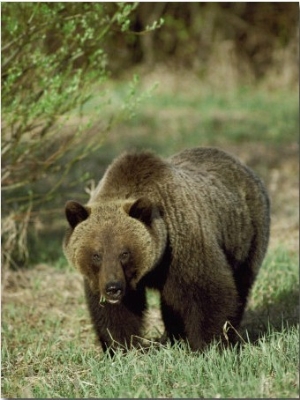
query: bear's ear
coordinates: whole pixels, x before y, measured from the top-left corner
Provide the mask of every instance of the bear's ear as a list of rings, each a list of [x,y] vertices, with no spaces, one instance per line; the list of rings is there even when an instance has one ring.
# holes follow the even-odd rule
[[[159,215],[159,212],[156,206],[152,204],[152,203],[148,198],[144,197],[142,197],[132,203],[127,203],[124,205],[124,209],[128,214],[131,217],[139,220],[145,224],[149,226],[150,226],[153,219]]]
[[[81,222],[87,219],[90,214],[90,209],[86,207],[75,201],[68,201],[65,207],[65,211],[66,217],[71,227],[74,228]]]

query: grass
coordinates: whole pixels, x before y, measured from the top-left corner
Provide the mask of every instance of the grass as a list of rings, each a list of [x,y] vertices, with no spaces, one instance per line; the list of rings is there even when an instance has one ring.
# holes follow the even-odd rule
[[[61,253],[61,243],[65,222],[63,218],[63,205],[67,199],[88,200],[82,184],[63,188],[56,200],[57,211],[47,217],[47,210],[39,216],[39,229],[32,241],[31,268],[11,271],[6,275],[2,295],[2,397],[64,397],[68,398],[101,397],[115,398],[120,397],[223,397],[264,397],[291,398],[299,396],[299,285],[298,264],[299,260],[298,229],[298,149],[296,144],[298,128],[298,93],[294,92],[256,90],[247,88],[225,93],[204,89],[186,77],[179,77],[175,83],[167,76],[156,92],[142,103],[135,118],[124,122],[112,131],[101,149],[89,159],[85,160],[71,172],[70,181],[75,182],[88,172],[97,181],[112,158],[126,148],[150,148],[164,155],[169,155],[185,147],[203,145],[216,145],[234,153],[259,173],[266,182],[272,202],[272,225],[269,251],[254,287],[240,333],[246,343],[241,348],[227,349],[221,353],[214,344],[202,354],[191,353],[185,346],[166,347],[159,350],[153,347],[146,353],[131,350],[126,356],[117,353],[113,360],[103,355],[96,341],[85,304],[80,276],[68,266]],[[156,336],[156,330],[163,331],[158,309],[158,298],[156,292],[149,292],[149,302],[153,310],[149,315],[148,336]],[[113,88],[117,98],[122,97],[123,86],[119,82]]]
[[[154,397],[214,397],[246,397],[250,398],[265,397],[292,398],[298,396],[298,378],[299,364],[297,295],[299,290],[297,255],[291,255],[281,247],[269,253],[253,290],[244,324],[240,332],[246,342],[242,348],[227,349],[221,352],[213,345],[202,354],[191,353],[186,346],[165,347],[159,350],[153,347],[148,353],[132,350],[125,356],[118,352],[114,359],[104,356],[95,340],[86,310],[79,276],[71,270],[64,272],[59,264],[56,269],[42,265],[37,269],[20,272],[18,277],[11,277],[10,289],[4,298],[2,309],[2,396],[7,397],[35,397],[39,398],[56,397],[78,398],[93,397],[125,398]],[[157,307],[157,297],[150,293],[151,307]],[[12,287],[18,281],[18,288]]]
[[[299,127],[298,108],[299,110],[298,92],[284,91],[267,91],[262,88],[256,88],[246,87],[231,91],[211,90],[195,81],[185,83],[189,78],[184,77],[179,88],[173,89],[167,88],[161,83],[157,90],[153,92],[150,98],[144,100],[136,116],[123,124],[116,130],[120,133],[116,136],[119,140],[109,140],[103,147],[103,153],[108,155],[107,150],[119,152],[124,146],[129,147],[134,146],[138,148],[149,147],[167,156],[187,146],[212,145],[224,145],[229,141],[239,144],[251,142],[266,143],[270,145],[281,145],[289,141],[297,140],[297,134]],[[118,92],[121,88],[117,87],[113,89]],[[97,103],[97,97],[93,100]]]
[[[237,397],[241,398],[270,397],[277,397],[279,392],[281,397],[293,397],[297,395],[296,388],[296,377],[294,372],[297,349],[295,342],[297,331],[291,331],[288,337],[283,340],[284,332],[272,334],[270,340],[262,340],[256,348],[248,344],[241,352],[235,351],[225,351],[220,355],[213,346],[203,355],[188,354],[185,349],[165,349],[161,351],[153,351],[148,354],[139,354],[132,352],[124,358],[118,354],[114,360],[103,360],[90,352],[83,355],[78,348],[70,348],[69,352],[62,357],[57,357],[55,361],[56,366],[54,370],[40,368],[34,372],[40,375],[37,379],[31,378],[32,385],[28,389],[28,393],[36,397],[60,397],[83,398],[89,397],[106,398],[114,398],[173,397],[178,398]],[[42,356],[37,351],[34,356]],[[279,356],[281,352],[285,354]]]

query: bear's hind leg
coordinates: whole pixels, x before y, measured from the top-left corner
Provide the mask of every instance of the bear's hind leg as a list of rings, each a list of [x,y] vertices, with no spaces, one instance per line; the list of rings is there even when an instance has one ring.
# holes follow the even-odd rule
[[[168,335],[171,340],[184,339],[188,342],[192,351],[202,350],[215,339],[224,338],[223,333],[223,327],[227,320],[234,325],[239,310],[240,303],[234,280],[231,273],[226,273],[215,275],[209,280],[207,276],[204,286],[202,281],[199,283],[194,282],[189,284],[173,285],[173,290],[171,279],[165,287],[162,296],[161,307],[162,305],[162,315]],[[228,339],[234,339],[233,336]]]

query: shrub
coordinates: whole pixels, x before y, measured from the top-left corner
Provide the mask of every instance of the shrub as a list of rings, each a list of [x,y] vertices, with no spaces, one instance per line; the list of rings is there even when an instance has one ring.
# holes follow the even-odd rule
[[[3,193],[2,212],[4,216],[2,223],[2,261],[4,266],[24,262],[27,254],[27,229],[32,213],[53,198],[64,181],[65,176],[73,165],[94,151],[102,144],[105,134],[115,122],[129,113],[129,108],[123,107],[121,114],[115,114],[105,119],[102,112],[107,102],[103,85],[109,75],[105,45],[105,40],[112,40],[114,32],[130,33],[130,17],[136,8],[138,3],[49,3],[2,3],[2,189]],[[97,88],[97,94],[101,99],[98,110],[87,113],[83,107]],[[129,103],[136,96],[133,88],[125,101]],[[52,182],[48,190],[44,183],[45,179]]]

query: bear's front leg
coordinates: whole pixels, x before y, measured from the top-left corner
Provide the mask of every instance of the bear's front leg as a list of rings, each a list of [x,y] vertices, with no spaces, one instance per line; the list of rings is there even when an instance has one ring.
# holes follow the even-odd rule
[[[141,345],[141,337],[143,326],[144,314],[146,310],[146,300],[145,289],[131,290],[125,295],[120,304],[100,303],[100,293],[93,293],[87,280],[85,278],[84,283],[85,294],[88,307],[90,314],[96,333],[104,351],[109,351],[112,355],[114,350],[120,347],[125,350],[131,347]]]

